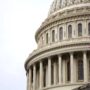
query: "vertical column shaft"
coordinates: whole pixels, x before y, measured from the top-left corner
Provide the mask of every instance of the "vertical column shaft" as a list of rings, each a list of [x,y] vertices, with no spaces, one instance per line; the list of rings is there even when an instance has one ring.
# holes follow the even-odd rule
[[[88,82],[88,65],[86,52],[85,50],[83,53],[83,61],[84,73],[84,82]]]
[[[31,90],[31,68],[29,68],[29,90]]]
[[[61,73],[62,67],[61,63],[62,65],[61,56],[60,54],[58,57],[59,69],[59,84],[63,83],[62,82],[61,77],[62,77],[62,73],[61,75],[62,71]]]
[[[34,65],[33,68],[33,90],[37,89],[36,88],[36,65]]]
[[[27,90],[29,90],[29,73],[27,71]]]
[[[74,83],[74,64],[73,53],[70,53],[70,63],[71,75],[70,74],[71,79],[71,83]]]
[[[43,86],[43,64],[41,60],[40,63],[40,90]]]
[[[49,56],[48,61],[48,84],[50,87],[51,83],[51,58]]]

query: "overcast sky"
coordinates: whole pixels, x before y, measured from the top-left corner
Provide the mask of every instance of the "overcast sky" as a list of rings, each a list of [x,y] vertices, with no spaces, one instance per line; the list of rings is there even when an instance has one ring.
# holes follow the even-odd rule
[[[26,90],[26,77],[24,67],[24,63],[29,54],[35,49],[36,49],[36,44],[35,42],[34,35],[36,31],[47,16],[48,10],[51,4],[52,0],[0,0],[0,90]]]

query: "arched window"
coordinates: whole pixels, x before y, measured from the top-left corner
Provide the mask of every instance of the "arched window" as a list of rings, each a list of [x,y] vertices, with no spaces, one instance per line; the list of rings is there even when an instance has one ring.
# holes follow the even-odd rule
[[[59,32],[59,39],[60,41],[63,40],[63,29],[64,28],[60,27]]]
[[[80,22],[78,25],[78,36],[82,36],[82,24]]]
[[[52,42],[55,42],[55,30],[52,30]]]
[[[42,37],[42,46],[43,44],[43,35]]]
[[[69,25],[68,28],[68,37],[69,39],[72,38],[72,25]]]
[[[78,60],[78,80],[84,80],[84,75],[83,64],[83,60]]]
[[[48,44],[48,32],[46,35],[46,44]]]
[[[70,81],[70,61],[68,61],[67,64],[67,81]]]
[[[88,35],[90,35],[90,23],[88,23]]]

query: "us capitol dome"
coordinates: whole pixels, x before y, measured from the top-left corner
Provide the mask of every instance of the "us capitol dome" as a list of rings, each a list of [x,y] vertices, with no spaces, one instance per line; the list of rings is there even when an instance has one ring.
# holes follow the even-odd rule
[[[38,45],[37,49],[32,52],[28,57],[25,63],[25,67],[27,79],[27,90],[74,90],[76,88],[80,87],[89,83],[90,83],[90,0],[53,0],[52,4],[51,4],[49,12],[47,17],[38,29],[35,35],[35,38]],[[84,89],[86,90],[90,90],[90,89]]]

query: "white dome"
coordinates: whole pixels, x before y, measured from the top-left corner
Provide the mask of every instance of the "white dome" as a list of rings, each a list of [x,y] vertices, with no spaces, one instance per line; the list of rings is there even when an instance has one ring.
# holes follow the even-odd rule
[[[49,16],[50,15],[55,12],[63,8],[77,4],[86,3],[90,2],[90,0],[54,0],[52,4],[51,5],[49,12]]]

